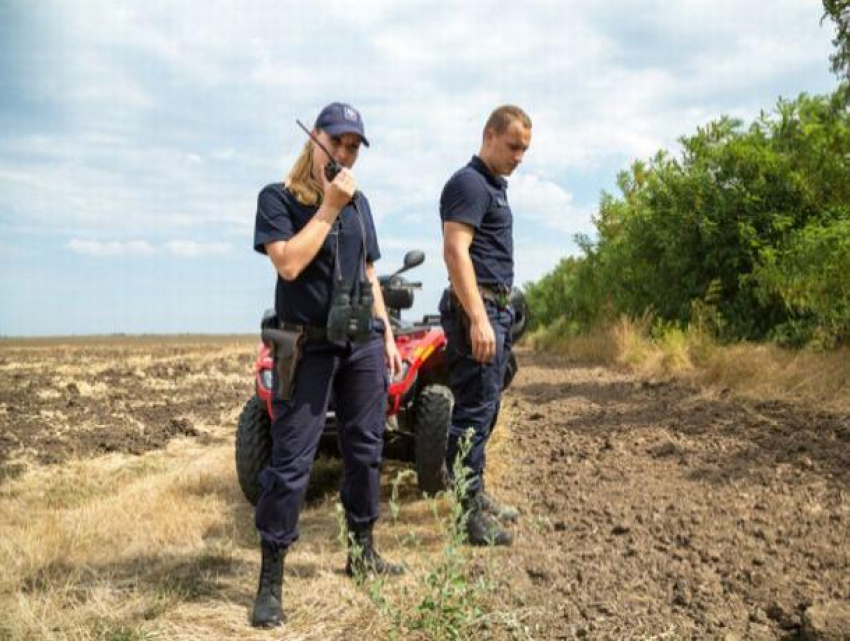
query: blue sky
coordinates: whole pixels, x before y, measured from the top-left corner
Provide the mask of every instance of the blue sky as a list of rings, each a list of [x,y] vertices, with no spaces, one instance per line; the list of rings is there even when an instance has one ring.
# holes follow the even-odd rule
[[[833,24],[820,24],[821,3],[813,0],[658,1],[400,2],[377,0],[306,2],[33,2],[6,0],[0,10],[0,335],[195,332],[251,332],[273,300],[274,274],[268,261],[251,250],[257,191],[284,176],[304,139],[293,120],[311,122],[324,103],[348,100],[361,110],[372,146],[362,152],[354,171],[375,212],[382,253],[379,272],[398,266],[406,249],[424,249],[427,263],[410,275],[426,284],[410,317],[434,310],[446,277],[441,259],[437,201],[445,179],[478,150],[482,124],[493,107],[508,102],[522,105],[534,121],[532,147],[510,182],[509,197],[515,216],[517,278],[520,283],[538,278],[575,249],[573,234],[593,232],[592,218],[602,190],[614,191],[616,172],[662,148],[677,150],[677,138],[724,113],[750,120],[782,96],[832,91],[837,82],[828,70]]]

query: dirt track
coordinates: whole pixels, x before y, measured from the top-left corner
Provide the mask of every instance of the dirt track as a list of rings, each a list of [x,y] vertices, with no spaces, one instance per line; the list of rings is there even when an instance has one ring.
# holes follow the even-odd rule
[[[754,639],[797,638],[804,609],[824,601],[850,601],[850,500],[850,422],[849,417],[809,411],[775,402],[746,404],[674,384],[651,384],[601,368],[568,366],[555,358],[521,354],[522,370],[508,399],[516,452],[523,452],[515,473],[501,479],[502,495],[525,509],[515,552],[506,559],[517,606],[531,603],[540,638],[705,638]]]
[[[520,352],[521,371],[505,401],[510,455],[494,456],[493,490],[523,510],[515,547],[494,555],[506,589],[496,597],[507,611],[521,613],[523,625],[538,639],[575,638],[686,638],[753,639],[798,638],[803,610],[815,603],[850,600],[848,561],[850,518],[850,418],[772,402],[752,405],[675,384],[646,383],[608,369],[570,365],[553,358]],[[221,441],[222,427],[231,424],[252,387],[253,338],[205,340],[114,339],[92,344],[79,341],[64,345],[4,343],[0,345],[0,482],[30,465],[58,463],[70,456],[89,456],[116,450],[138,453],[163,446],[172,436],[187,435]]]

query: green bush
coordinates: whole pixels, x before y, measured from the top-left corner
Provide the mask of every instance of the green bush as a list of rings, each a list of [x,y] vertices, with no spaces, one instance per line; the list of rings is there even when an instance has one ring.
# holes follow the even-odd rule
[[[768,248],[763,251],[761,265],[756,269],[755,278],[767,296],[776,295],[784,302],[790,318],[773,329],[774,338],[783,343],[797,344],[815,342],[825,347],[831,347],[840,343],[846,344],[850,338],[850,214],[846,208],[835,220],[813,222],[793,234],[786,243],[778,248]]]
[[[596,239],[579,238],[582,256],[563,259],[554,271],[526,287],[532,317],[538,326],[558,321],[571,332],[585,330],[598,321],[624,315],[636,317],[649,313],[661,321],[684,327],[698,314],[702,320],[710,317],[713,330],[723,339],[779,339],[798,343],[816,338],[833,344],[847,339],[847,228],[850,215],[850,125],[847,92],[841,86],[832,96],[802,96],[792,101],[780,100],[774,114],[763,114],[748,127],[726,116],[681,139],[683,151],[679,159],[661,150],[648,162],[638,161],[617,177],[621,197],[603,194],[595,220]]]

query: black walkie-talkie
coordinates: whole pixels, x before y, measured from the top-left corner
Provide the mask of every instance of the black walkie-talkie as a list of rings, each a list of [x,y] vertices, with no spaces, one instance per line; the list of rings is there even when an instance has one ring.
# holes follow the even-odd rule
[[[335,177],[339,174],[342,169],[341,165],[335,160],[328,150],[313,134],[309,129],[298,120],[296,118],[296,122],[301,129],[322,149],[328,158],[328,162],[324,168],[325,175],[328,181],[333,181]]]

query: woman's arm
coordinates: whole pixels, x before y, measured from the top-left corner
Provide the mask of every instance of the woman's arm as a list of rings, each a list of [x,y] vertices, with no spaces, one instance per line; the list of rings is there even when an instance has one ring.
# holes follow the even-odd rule
[[[391,324],[389,319],[378,278],[372,263],[366,263],[366,275],[367,279],[372,285],[374,298],[373,311],[376,318],[380,318],[384,323],[385,327],[384,342],[388,366],[391,379],[396,377],[402,371],[402,363],[400,355],[396,346]]]
[[[340,212],[352,198],[357,188],[353,174],[347,169],[343,169],[332,182],[324,181],[324,195],[322,204],[316,213],[304,227],[290,239],[285,241],[276,241],[265,244],[265,249],[276,270],[284,280],[291,281],[297,278],[316,256]]]

